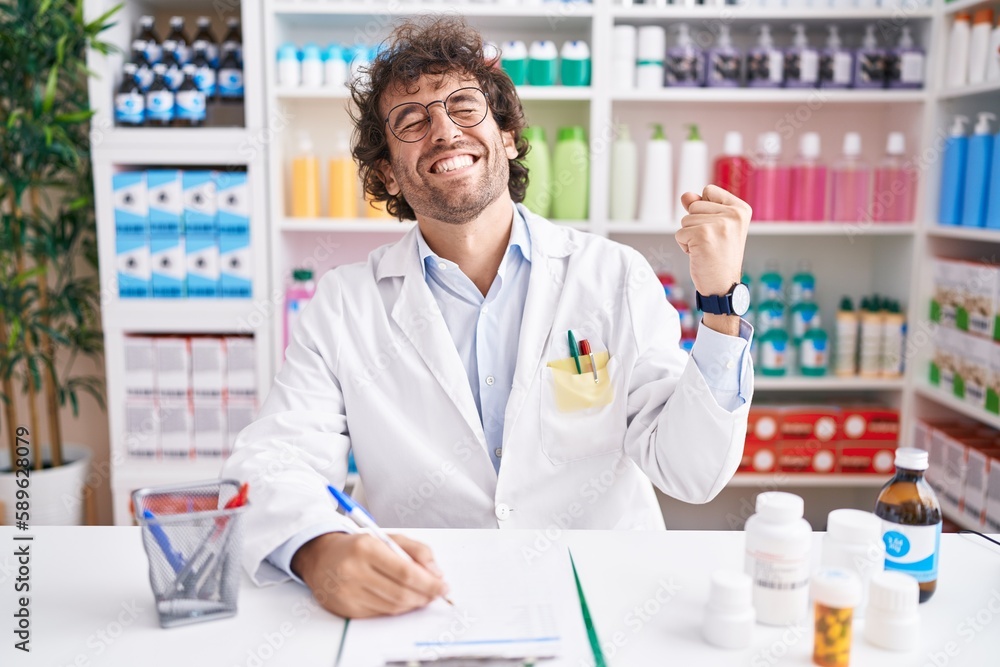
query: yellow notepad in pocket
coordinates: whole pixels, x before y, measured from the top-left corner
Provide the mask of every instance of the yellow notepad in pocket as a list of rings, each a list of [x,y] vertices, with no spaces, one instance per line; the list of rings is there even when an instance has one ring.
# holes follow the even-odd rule
[[[581,356],[580,361],[582,373],[577,374],[575,361],[572,357],[552,361],[547,364],[552,370],[552,388],[556,406],[562,412],[572,412],[609,405],[614,399],[614,389],[610,374],[608,351],[594,352],[599,382],[595,383],[589,357]]]

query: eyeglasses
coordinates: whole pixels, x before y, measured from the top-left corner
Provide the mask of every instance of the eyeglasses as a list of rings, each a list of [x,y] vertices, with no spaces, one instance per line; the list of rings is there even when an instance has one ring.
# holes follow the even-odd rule
[[[409,102],[397,105],[390,110],[385,121],[393,135],[402,142],[413,143],[421,141],[429,132],[432,121],[429,110],[430,106],[440,103],[453,123],[462,128],[471,128],[481,123],[486,117],[489,107],[486,93],[477,87],[464,87],[453,91],[443,100],[435,100],[425,105],[417,102]]]

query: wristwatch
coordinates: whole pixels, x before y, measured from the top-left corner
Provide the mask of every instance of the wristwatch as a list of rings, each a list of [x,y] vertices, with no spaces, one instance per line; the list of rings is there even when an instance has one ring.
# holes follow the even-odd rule
[[[727,294],[704,296],[696,291],[696,307],[703,312],[711,314],[743,316],[750,308],[750,294],[749,287],[743,283],[735,283]]]

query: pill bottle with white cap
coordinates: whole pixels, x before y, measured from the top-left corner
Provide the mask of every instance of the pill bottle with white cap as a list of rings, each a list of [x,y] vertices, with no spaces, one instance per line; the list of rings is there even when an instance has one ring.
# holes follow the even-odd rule
[[[827,531],[823,539],[820,564],[824,568],[841,568],[853,571],[858,575],[862,583],[862,600],[855,610],[854,617],[864,618],[868,583],[873,575],[884,570],[885,560],[885,548],[882,538],[882,520],[872,513],[854,509],[836,509],[828,514]]]
[[[752,604],[752,580],[746,573],[729,570],[718,570],[712,574],[710,592],[703,627],[703,635],[707,642],[720,648],[731,649],[745,649],[751,644],[755,614]]]
[[[874,575],[869,583],[869,598],[867,616],[865,623],[864,636],[869,643],[884,649],[895,651],[909,651],[920,645],[919,629],[920,619],[918,611],[920,590],[917,581],[911,577],[900,572],[884,571]]]
[[[746,551],[745,570],[753,582],[752,595],[758,623],[781,626],[795,623],[803,619],[807,611],[809,578],[810,550],[812,538],[812,526],[803,518],[804,504],[802,497],[782,492],[766,492],[758,495],[756,501],[756,513],[746,521]]]

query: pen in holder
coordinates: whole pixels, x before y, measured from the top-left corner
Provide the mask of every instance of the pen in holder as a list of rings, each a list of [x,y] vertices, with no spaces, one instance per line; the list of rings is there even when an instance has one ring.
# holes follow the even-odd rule
[[[142,528],[143,543],[149,562],[149,574],[161,627],[170,627],[235,615],[240,581],[239,563],[242,544],[243,513],[249,508],[245,505],[245,488],[241,491],[238,483],[231,480],[214,481],[138,490],[131,494],[137,521]],[[190,507],[196,511],[184,511]]]

